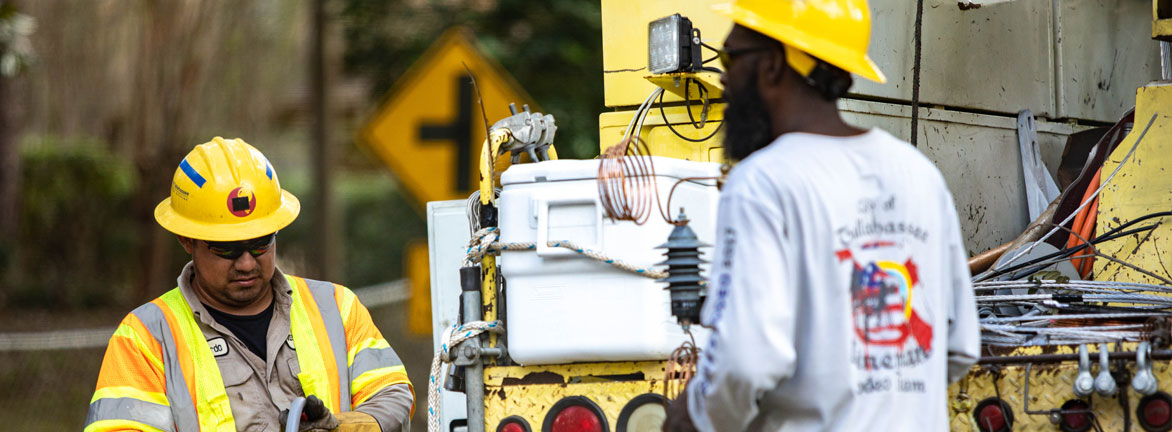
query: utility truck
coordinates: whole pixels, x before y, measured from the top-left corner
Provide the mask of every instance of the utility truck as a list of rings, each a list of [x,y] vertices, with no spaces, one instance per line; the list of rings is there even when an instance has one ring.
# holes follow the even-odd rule
[[[954,196],[972,263],[982,324],[983,356],[967,377],[949,387],[953,430],[1172,430],[1172,376],[1168,375],[1170,306],[1163,249],[1172,245],[1166,213],[1172,204],[1172,92],[1168,40],[1172,40],[1172,0],[873,0],[870,55],[889,78],[885,85],[857,79],[840,106],[850,124],[881,128],[912,143],[939,166]],[[592,160],[551,160],[557,119],[521,108],[491,127],[483,151],[480,190],[468,199],[427,204],[434,328],[441,357],[433,366],[429,402],[433,431],[543,432],[660,430],[666,405],[684,387],[708,332],[695,321],[704,295],[704,257],[718,238],[713,226],[723,167],[720,132],[724,113],[719,71],[710,60],[732,24],[710,9],[718,0],[602,0],[603,75],[606,110],[598,115],[600,157]],[[500,174],[492,161],[511,156],[516,163]],[[1070,265],[1069,257],[1095,253]]]

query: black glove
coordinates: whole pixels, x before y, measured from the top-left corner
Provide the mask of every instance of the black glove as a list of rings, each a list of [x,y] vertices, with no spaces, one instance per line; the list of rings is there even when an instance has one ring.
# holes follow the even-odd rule
[[[307,432],[328,431],[339,427],[339,422],[335,416],[331,413],[321,400],[314,395],[311,395],[306,398],[306,403],[302,411],[299,427],[297,432]],[[289,410],[285,409],[280,412],[279,417],[279,421],[282,427],[287,423]]]

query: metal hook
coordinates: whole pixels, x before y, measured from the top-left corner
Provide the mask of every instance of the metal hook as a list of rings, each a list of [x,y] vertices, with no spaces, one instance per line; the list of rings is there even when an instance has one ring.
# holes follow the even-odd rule
[[[1094,384],[1095,389],[1100,395],[1105,397],[1114,395],[1117,391],[1117,386],[1114,377],[1111,375],[1109,361],[1109,351],[1106,343],[1102,343],[1100,346],[1099,358],[1100,356],[1100,370]]]
[[[1091,368],[1088,351],[1085,344],[1080,344],[1079,349],[1079,372],[1074,382],[1073,389],[1074,393],[1080,398],[1084,398],[1091,395],[1094,390],[1095,380],[1091,373]]]
[[[1146,396],[1156,393],[1158,389],[1158,382],[1152,371],[1152,366],[1149,360],[1151,345],[1149,341],[1142,341],[1137,348],[1136,357],[1137,371],[1131,382],[1132,388],[1137,392]]]

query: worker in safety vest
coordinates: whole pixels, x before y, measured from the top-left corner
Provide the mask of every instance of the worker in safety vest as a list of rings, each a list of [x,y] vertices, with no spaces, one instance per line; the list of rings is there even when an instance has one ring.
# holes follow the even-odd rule
[[[725,156],[737,162],[722,188],[709,290],[701,321],[715,330],[699,361],[696,376],[672,406],[664,429],[671,431],[941,431],[948,430],[947,385],[965,374],[979,355],[979,330],[965,251],[953,202],[940,171],[914,147],[880,129],[860,129],[844,122],[835,102],[851,87],[853,74],[881,83],[886,79],[867,55],[871,26],[866,0],[739,0],[713,7],[735,22],[721,49],[725,101]]]
[[[288,275],[276,268],[277,231],[294,221],[301,207],[295,196],[281,189],[275,169],[261,152],[239,139],[216,139],[196,147],[178,164],[168,197],[155,208],[156,221],[173,233],[192,258],[178,276],[178,287],[139,307],[124,318],[109,341],[86,422],[86,431],[134,430],[153,431],[283,431],[280,414],[296,397],[311,396],[304,412],[322,414],[303,417],[300,430],[375,431],[399,430],[408,420],[414,408],[413,392],[401,361],[372,322],[370,314],[350,290],[340,285]]]

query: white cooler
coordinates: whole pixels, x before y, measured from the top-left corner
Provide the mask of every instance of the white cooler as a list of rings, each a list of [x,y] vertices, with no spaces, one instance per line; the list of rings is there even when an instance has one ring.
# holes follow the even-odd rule
[[[508,348],[511,357],[520,364],[552,364],[593,361],[665,360],[687,337],[670,312],[670,300],[666,285],[564,249],[544,246],[548,240],[566,240],[640,267],[664,270],[654,264],[664,261],[663,250],[654,248],[665,242],[672,228],[653,207],[645,224],[607,219],[600,203],[597,177],[599,160],[559,160],[511,166],[501,177],[503,189],[498,202],[501,242],[537,242],[536,250],[503,252],[499,261],[505,281]],[[683,206],[692,228],[703,243],[714,243],[718,191],[713,180],[683,182],[676,189],[670,214],[674,218]],[[719,177],[719,164],[653,157],[660,203],[666,208],[669,190],[679,179],[691,177]],[[707,339],[707,330],[693,325],[692,331],[700,348]],[[702,248],[705,257],[710,257],[710,248]]]

